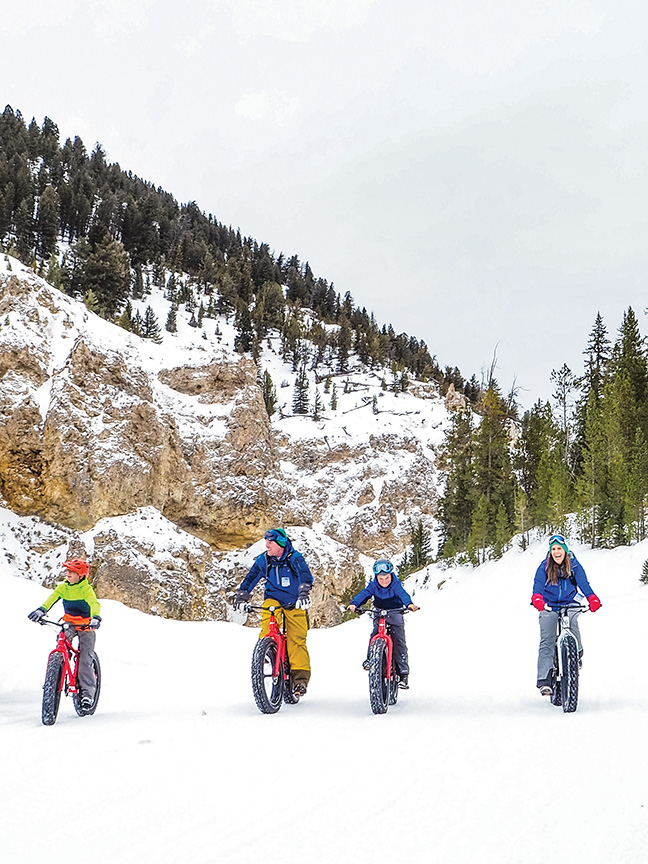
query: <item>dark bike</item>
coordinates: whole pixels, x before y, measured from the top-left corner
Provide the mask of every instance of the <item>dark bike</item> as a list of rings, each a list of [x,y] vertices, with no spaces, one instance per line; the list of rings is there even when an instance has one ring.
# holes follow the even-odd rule
[[[577,639],[572,630],[569,615],[569,610],[587,611],[588,606],[581,604],[570,604],[554,608],[546,606],[546,610],[556,612],[558,616],[557,623],[557,636],[553,666],[551,673],[551,685],[552,691],[550,699],[552,704],[558,706],[562,705],[564,713],[574,713],[577,709],[579,690],[579,660]]]
[[[94,698],[90,706],[83,708],[77,679],[79,659],[79,651],[70,644],[66,637],[67,623],[42,618],[39,623],[52,625],[59,628],[56,646],[49,655],[43,688],[42,707],[42,724],[53,725],[56,721],[60,704],[61,694],[71,695],[76,713],[80,716],[93,715],[96,709],[101,689],[101,672],[98,655],[93,651],[92,662],[96,683]],[[76,630],[90,630],[89,626],[77,627]]]
[[[383,714],[387,712],[389,706],[397,703],[400,678],[396,668],[393,649],[393,640],[390,634],[389,624],[386,619],[388,614],[392,612],[405,613],[410,611],[405,607],[394,609],[380,609],[356,610],[357,614],[369,612],[378,617],[378,632],[371,638],[368,655],[369,665],[368,671],[370,704],[373,714]]]
[[[283,700],[286,704],[297,704],[300,696],[294,692],[291,680],[291,673],[286,644],[285,616],[282,616],[282,626],[278,626],[274,610],[282,608],[279,604],[269,607],[253,606],[248,604],[244,608],[246,612],[264,610],[270,612],[269,629],[268,635],[260,639],[254,648],[251,666],[251,676],[253,693],[258,709],[265,714],[272,714],[279,711]]]

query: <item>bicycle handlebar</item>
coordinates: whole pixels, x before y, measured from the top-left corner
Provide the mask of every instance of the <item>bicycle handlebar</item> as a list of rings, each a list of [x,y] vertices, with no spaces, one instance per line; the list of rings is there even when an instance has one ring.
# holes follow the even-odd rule
[[[361,615],[367,613],[376,613],[382,617],[391,612],[399,612],[405,614],[412,611],[407,607],[400,607],[389,609],[379,609],[375,607],[368,608],[364,608],[357,607],[354,612],[354,614]]]
[[[283,605],[278,602],[271,606],[255,605],[248,603],[242,605],[243,611],[247,612],[258,611],[273,611],[278,608],[279,609],[283,609],[290,610],[295,609],[295,605]]]
[[[577,609],[584,612],[589,611],[589,606],[586,604],[582,604],[570,604],[560,605],[556,607],[552,607],[545,603],[545,610],[550,611],[559,612],[563,610]]]
[[[76,628],[74,629],[83,631],[92,629],[89,624],[87,625],[77,625],[72,622],[64,621],[60,620],[56,621],[49,619],[45,618],[41,618],[38,622],[41,626],[46,624],[55,626],[61,629],[65,629],[66,626],[70,626]]]

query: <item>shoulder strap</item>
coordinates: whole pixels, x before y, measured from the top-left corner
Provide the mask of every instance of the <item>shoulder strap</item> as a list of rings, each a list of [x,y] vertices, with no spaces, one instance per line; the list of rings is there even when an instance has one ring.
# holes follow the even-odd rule
[[[295,551],[291,550],[286,557],[285,561],[288,565],[293,575],[297,576],[299,575],[295,569],[290,559]],[[267,552],[265,553],[267,572],[268,572],[271,565],[270,561],[270,557]]]

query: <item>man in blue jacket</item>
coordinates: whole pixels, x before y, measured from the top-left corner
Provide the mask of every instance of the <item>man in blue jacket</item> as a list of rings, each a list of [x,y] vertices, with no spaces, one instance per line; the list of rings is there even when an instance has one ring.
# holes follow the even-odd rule
[[[407,690],[409,671],[408,654],[405,636],[403,616],[402,607],[406,607],[413,611],[417,611],[419,607],[415,605],[394,572],[393,563],[387,559],[380,559],[373,564],[374,579],[352,599],[348,607],[352,613],[372,596],[375,609],[391,610],[386,617],[393,643],[396,666],[400,679],[399,686]],[[379,616],[374,615],[374,626],[370,639],[378,632]],[[363,668],[369,669],[369,662],[367,658],[363,663]]]
[[[258,556],[238,589],[233,605],[235,609],[249,602],[252,590],[264,578],[265,586],[260,638],[268,636],[270,613],[265,610],[271,606],[281,606],[283,610],[274,612],[279,625],[282,615],[286,618],[286,641],[291,670],[292,683],[295,694],[301,697],[306,693],[311,674],[310,659],[306,644],[308,625],[307,609],[311,606],[310,592],[313,584],[313,577],[302,554],[295,550],[284,529],[275,527],[265,533],[266,552]]]

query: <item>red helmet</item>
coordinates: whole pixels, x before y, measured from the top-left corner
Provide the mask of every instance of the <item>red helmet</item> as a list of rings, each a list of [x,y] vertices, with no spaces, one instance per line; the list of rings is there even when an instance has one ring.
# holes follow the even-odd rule
[[[87,577],[89,572],[90,566],[86,560],[77,558],[65,561],[61,566],[84,577]]]

